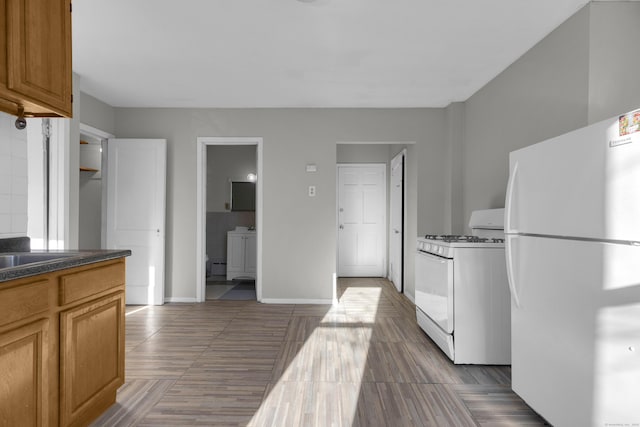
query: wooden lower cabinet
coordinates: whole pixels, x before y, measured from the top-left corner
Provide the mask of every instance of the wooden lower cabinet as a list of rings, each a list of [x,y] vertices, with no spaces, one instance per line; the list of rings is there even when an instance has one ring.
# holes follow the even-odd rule
[[[60,426],[87,426],[115,401],[117,390],[124,382],[125,284],[125,261],[121,258],[6,282],[0,282],[0,427],[27,426],[55,427]]]
[[[113,403],[116,391],[124,382],[124,318],[125,296],[124,291],[63,312],[60,317],[61,342],[60,347],[61,358],[60,363],[60,415],[61,425],[83,425],[85,420],[93,420]]]
[[[34,322],[3,333],[0,338],[0,426],[47,426],[49,413],[48,388],[48,380],[47,369],[49,361],[48,335],[49,323],[47,319]]]

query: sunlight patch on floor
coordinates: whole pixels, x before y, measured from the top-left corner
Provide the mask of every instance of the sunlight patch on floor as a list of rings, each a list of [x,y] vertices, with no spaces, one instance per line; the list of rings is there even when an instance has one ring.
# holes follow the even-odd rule
[[[249,422],[248,426],[269,425],[319,425],[328,419],[333,419],[332,425],[341,426],[351,426],[355,418],[362,380],[367,364],[368,353],[381,292],[380,288],[353,287],[345,290],[338,304],[333,306],[318,323],[304,343],[300,346],[292,349],[292,357],[281,376],[274,381],[268,389],[260,407]]]
[[[148,309],[151,306],[146,305],[144,306],[139,307],[141,308],[134,309],[130,311],[127,311],[125,315],[126,316],[132,315],[132,314],[140,312],[140,311]]]

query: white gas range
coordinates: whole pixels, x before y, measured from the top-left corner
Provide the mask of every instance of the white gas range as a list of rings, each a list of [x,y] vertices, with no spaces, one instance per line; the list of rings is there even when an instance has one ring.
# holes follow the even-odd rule
[[[504,209],[473,211],[470,222],[473,236],[439,235],[429,235],[417,239],[415,283],[416,289],[416,312],[418,324],[455,364],[510,364],[510,299],[505,260],[503,223]]]

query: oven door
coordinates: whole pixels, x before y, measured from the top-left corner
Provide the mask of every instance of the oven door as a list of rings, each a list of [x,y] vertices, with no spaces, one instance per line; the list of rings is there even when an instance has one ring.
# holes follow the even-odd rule
[[[453,270],[453,259],[449,259],[419,251],[416,253],[416,260],[415,295],[416,305],[440,327],[447,333],[450,334],[454,331]]]

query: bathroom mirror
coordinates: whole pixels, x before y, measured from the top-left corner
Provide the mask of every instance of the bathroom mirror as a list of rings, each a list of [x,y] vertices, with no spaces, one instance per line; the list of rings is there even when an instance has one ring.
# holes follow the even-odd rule
[[[256,193],[256,186],[255,182],[241,181],[231,181],[231,211],[255,211]]]

